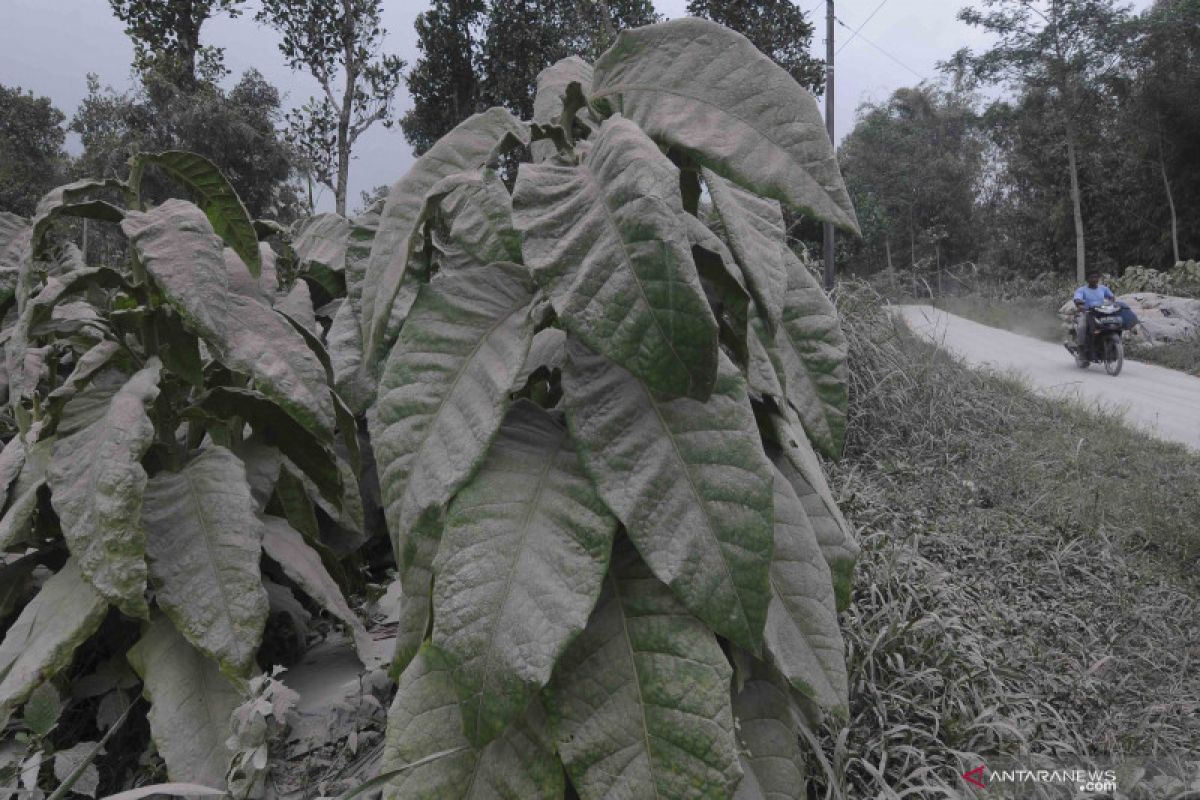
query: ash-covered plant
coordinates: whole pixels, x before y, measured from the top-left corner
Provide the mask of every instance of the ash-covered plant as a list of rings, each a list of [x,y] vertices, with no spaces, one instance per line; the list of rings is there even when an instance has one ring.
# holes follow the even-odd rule
[[[856,545],[822,474],[817,452],[836,457],[842,447],[847,398],[846,346],[833,305],[786,242],[781,203],[855,232],[856,220],[813,97],[741,36],[713,23],[686,19],[624,32],[594,66],[572,57],[543,71],[530,124],[497,107],[468,119],[444,137],[391,189],[375,229],[358,232],[372,246],[364,275],[350,275],[337,361],[375,399],[367,414],[404,600],[393,668],[398,680],[382,770],[398,770],[385,793],[394,798],[494,797],[559,798],[571,787],[581,797],[806,797],[798,734],[805,717],[847,706],[847,680],[836,609],[847,597]],[[497,170],[505,154],[527,145],[533,161],[520,164],[511,194]]]
[[[338,558],[361,543],[360,457],[354,417],[336,392],[307,282],[280,287],[272,249],[263,242],[234,191],[211,163],[194,154],[170,152],[134,158],[128,181],[77,182],[47,194],[32,221],[0,214],[0,249],[7,402],[0,422],[7,430],[0,468],[0,730],[34,744],[48,732],[45,722],[33,727],[27,702],[54,681],[74,706],[65,710],[76,729],[97,739],[114,725],[123,692],[139,687],[148,704],[139,704],[170,780],[224,788],[232,760],[230,715],[251,697],[252,677],[273,664],[257,662],[271,610],[298,590],[349,627],[364,659],[370,660],[369,639],[336,580]],[[128,256],[118,264],[88,265],[64,224],[81,217],[120,228]],[[191,193],[196,203],[173,199],[147,209],[139,198],[140,177],[146,168],[162,169]],[[29,758],[8,749],[9,775],[0,767],[0,785],[36,792],[51,781],[50,764],[29,770]],[[135,759],[146,743],[123,740]],[[248,787],[254,785],[242,763],[234,769]]]

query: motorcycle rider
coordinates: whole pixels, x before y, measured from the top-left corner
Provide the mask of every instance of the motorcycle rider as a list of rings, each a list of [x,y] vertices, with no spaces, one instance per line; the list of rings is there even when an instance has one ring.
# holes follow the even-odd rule
[[[1076,358],[1083,360],[1087,358],[1089,333],[1087,322],[1087,313],[1092,309],[1103,304],[1108,300],[1117,300],[1110,287],[1100,284],[1100,272],[1092,271],[1086,275],[1087,284],[1076,289],[1073,299],[1077,312],[1076,319],[1076,337],[1079,350]]]

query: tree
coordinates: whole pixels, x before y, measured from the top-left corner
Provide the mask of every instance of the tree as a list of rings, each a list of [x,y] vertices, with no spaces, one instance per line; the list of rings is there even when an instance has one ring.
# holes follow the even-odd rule
[[[393,666],[398,679],[381,770],[399,769],[384,797],[491,795],[561,798],[564,767],[580,797],[731,797],[742,779],[771,795],[803,797],[796,694],[825,709],[846,708],[847,679],[835,608],[846,601],[856,546],[822,475],[815,450],[837,457],[845,431],[847,350],[835,309],[806,265],[787,247],[780,202],[857,233],[857,223],[828,138],[785,135],[822,126],[816,99],[742,37],[710,21],[690,18],[623,31],[594,66],[572,57],[551,65],[539,82],[536,128],[497,106],[470,117],[441,139],[392,187],[360,285],[347,294],[360,308],[362,347],[354,356],[379,383],[368,419],[404,599]],[[699,193],[665,152],[689,153],[721,224],[706,228],[689,200]],[[499,154],[528,145],[534,160],[520,163],[511,195],[495,168]]]
[[[825,77],[825,63],[809,54],[815,26],[805,17],[804,12],[791,0],[689,0],[687,8],[689,14],[712,20],[747,36],[754,45],[786,70],[798,83],[819,95],[823,92]]]
[[[9,212],[24,216],[32,213],[39,198],[60,182],[66,170],[68,160],[63,148],[65,132],[62,126],[65,116],[44,97],[38,97],[17,87],[11,88],[0,85],[0,212]]]
[[[291,182],[293,153],[276,131],[281,118],[279,91],[255,70],[248,70],[229,92],[210,82],[202,81],[185,90],[177,86],[170,76],[152,69],[142,74],[140,84],[132,91],[120,94],[102,88],[96,75],[88,77],[88,93],[71,121],[70,129],[80,135],[83,151],[75,168],[80,177],[125,177],[128,159],[136,153],[177,149],[197,152],[213,161],[229,178],[254,216],[288,219],[296,213],[297,200]],[[171,183],[148,175],[146,189],[147,196],[159,202],[179,190]]]
[[[974,211],[983,175],[984,146],[972,95],[925,84],[895,91],[887,102],[860,106],[858,122],[839,150],[840,164],[856,209],[867,210],[859,254],[869,265],[893,267],[895,251],[906,252],[910,266],[923,259],[936,264],[954,263],[974,257],[981,239]]]
[[[572,54],[595,60],[609,45],[618,31],[651,23],[657,20],[651,0],[614,0],[605,3],[592,0],[519,0],[486,4],[481,0],[437,0],[417,19],[418,47],[423,54],[405,78],[414,104],[402,123],[404,134],[419,155],[458,123],[489,106],[501,106],[522,117],[531,117],[537,74],[550,65]]]
[[[334,191],[336,212],[345,216],[350,162],[354,147],[360,136],[378,121],[389,128],[393,123],[392,108],[405,64],[398,56],[380,52],[386,33],[380,22],[382,0],[265,0],[255,19],[273,27],[281,35],[280,49],[292,70],[310,72],[324,92],[288,115],[289,135],[317,180]]]
[[[234,17],[239,15],[245,0],[108,0],[114,13],[126,26],[126,33],[133,42],[135,51],[135,67],[142,72],[154,70],[165,76],[181,88],[188,89],[201,80],[214,81],[225,73],[221,48],[201,45],[200,35],[203,24],[209,19],[223,15]]]
[[[1098,87],[1114,76],[1128,31],[1126,10],[1115,6],[1114,0],[1049,0],[1045,13],[1027,0],[980,0],[978,7],[963,8],[958,19],[997,35],[999,41],[989,50],[977,56],[964,48],[944,67],[954,70],[969,68],[980,81],[1005,84],[1021,91],[1039,91],[1047,97],[1054,115],[1050,122],[1065,144],[1074,225],[1077,279],[1082,282],[1087,271],[1082,191],[1080,185],[1079,148],[1081,122]]]

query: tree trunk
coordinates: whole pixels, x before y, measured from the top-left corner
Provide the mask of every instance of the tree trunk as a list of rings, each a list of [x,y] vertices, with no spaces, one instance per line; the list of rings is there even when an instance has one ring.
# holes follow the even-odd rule
[[[890,246],[890,237],[885,238],[885,249],[887,261],[887,267],[889,270],[893,270],[893,265],[892,254]]]
[[[350,3],[343,0],[345,19],[342,34],[343,40],[345,80],[338,119],[337,140],[337,173],[335,187],[335,208],[337,215],[346,216],[346,204],[348,185],[348,174],[352,143],[350,139],[350,124],[353,111],[354,92],[359,66],[356,61],[354,48],[355,40],[355,21]]]
[[[1085,235],[1081,204],[1081,199],[1073,124],[1069,124],[1067,136],[1067,145],[1071,187],[1071,197],[1073,210],[1076,244],[1076,269],[1078,282],[1082,283],[1086,281]]]
[[[1180,260],[1178,237],[1178,226],[1177,213],[1173,198],[1173,194],[1167,170],[1160,139],[1159,146],[1159,164],[1169,208],[1171,221],[1171,234],[1173,253],[1173,263],[1178,264]]]

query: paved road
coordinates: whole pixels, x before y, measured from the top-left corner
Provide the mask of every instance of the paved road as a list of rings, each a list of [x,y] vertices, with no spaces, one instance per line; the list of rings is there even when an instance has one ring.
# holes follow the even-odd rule
[[[1121,374],[1115,378],[1108,376],[1101,365],[1093,365],[1087,370],[1078,369],[1064,346],[1024,336],[977,323],[928,306],[899,306],[896,311],[915,332],[935,342],[973,366],[983,366],[1018,374],[1036,391],[1044,395],[1095,403],[1122,411],[1127,422],[1165,440],[1180,442],[1200,452],[1200,379],[1179,371],[1127,360]]]

